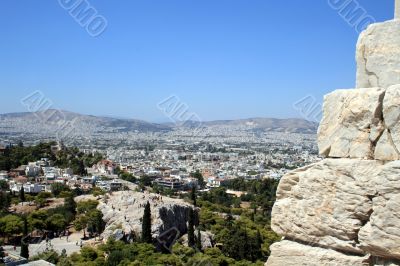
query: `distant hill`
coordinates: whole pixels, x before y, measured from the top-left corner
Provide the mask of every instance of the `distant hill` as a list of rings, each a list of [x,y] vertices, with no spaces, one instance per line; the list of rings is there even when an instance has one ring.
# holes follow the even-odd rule
[[[252,118],[250,119],[230,120],[208,121],[202,123],[191,121],[177,125],[170,123],[158,124],[136,119],[126,119],[86,115],[65,111],[58,112],[55,110],[47,110],[46,112],[30,113],[31,112],[17,113],[0,114],[0,135],[6,133],[19,133],[46,134],[46,132],[53,132],[58,129],[62,125],[68,123],[74,126],[76,132],[84,132],[92,134],[105,133],[138,132],[168,132],[177,129],[189,129],[195,127],[208,128],[214,130],[235,130],[258,131],[286,132],[305,133],[315,134],[319,124],[301,119]]]
[[[310,133],[316,133],[318,127],[317,123],[312,122],[302,119],[287,119],[265,118],[249,118],[251,119],[229,120],[213,121],[204,123],[206,126],[211,127],[227,126],[238,127],[246,127],[250,128],[254,130],[271,131],[280,132],[287,132]]]
[[[313,122],[302,119],[291,118],[289,119],[263,118],[248,118],[250,119],[226,120],[221,120],[201,122],[193,121],[188,121],[177,126],[181,128],[188,128],[201,127],[213,129],[218,130],[218,129],[235,130],[263,131],[280,132],[305,133],[316,134],[318,127],[318,123]],[[174,124],[169,123],[165,125],[172,126]]]

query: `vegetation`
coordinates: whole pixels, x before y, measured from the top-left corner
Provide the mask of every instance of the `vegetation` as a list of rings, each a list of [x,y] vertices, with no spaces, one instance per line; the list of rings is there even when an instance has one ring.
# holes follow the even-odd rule
[[[53,165],[63,168],[71,168],[74,174],[78,174],[82,175],[87,174],[84,167],[90,167],[96,163],[103,159],[103,157],[100,153],[90,154],[85,154],[77,148],[66,148],[53,154],[51,147],[58,143],[53,142],[49,142],[47,143],[43,143],[33,146],[26,146],[22,145],[12,146],[7,146],[4,154],[0,155],[0,170],[4,170],[9,171],[18,167],[21,165],[26,165],[30,162],[38,161],[43,158],[47,158],[55,163]]]
[[[123,172],[119,174],[119,178],[123,179],[124,180],[129,182],[136,183],[137,179],[136,177],[129,173]]]
[[[101,234],[104,229],[103,215],[100,211],[96,209],[99,202],[92,200],[82,201],[77,204],[77,215],[75,220],[74,225],[77,230],[83,230],[86,238],[86,231],[88,231],[91,236]]]
[[[195,214],[194,216],[194,211],[191,207],[189,210],[188,221],[188,246],[191,247],[195,247],[195,235],[194,224],[195,226],[194,220]]]
[[[151,225],[151,213],[150,204],[148,201],[147,203],[144,210],[144,214],[142,220],[142,242],[145,243],[151,244],[153,242],[152,238]]]
[[[119,171],[119,177],[124,180],[138,183],[140,188],[152,186],[154,192],[182,197],[195,206],[188,213],[188,245],[177,242],[173,245],[172,250],[158,250],[152,237],[151,226],[152,225],[150,203],[146,204],[142,220],[142,234],[140,239],[134,238],[133,244],[110,239],[107,243],[95,247],[83,247],[80,253],[67,256],[64,251],[61,255],[51,249],[31,259],[43,259],[58,265],[82,265],[86,266],[97,265],[209,265],[263,265],[270,254],[269,246],[280,239],[270,228],[270,217],[278,183],[278,180],[252,180],[238,179],[227,182],[221,187],[205,192],[194,188],[188,193],[179,194],[152,184],[152,179],[147,176],[137,179],[131,174]],[[40,193],[34,197],[21,192],[17,197],[9,193],[7,184],[0,181],[0,240],[20,239],[34,230],[48,231],[55,235],[59,235],[71,224],[91,237],[100,235],[104,229],[103,215],[97,208],[99,202],[91,200],[75,203],[76,192],[61,184],[52,184],[51,193]],[[56,166],[72,168],[75,174],[85,174],[85,167],[93,164],[102,159],[101,155],[87,155],[74,148],[68,148],[54,154],[50,151],[53,143],[45,143],[30,147],[18,146],[8,147],[5,154],[0,156],[0,170],[6,170],[46,157],[53,161]],[[35,202],[39,208],[46,206],[49,198],[54,197],[64,198],[64,205],[55,208],[34,210],[25,217],[9,213],[9,208],[12,202],[24,201]],[[214,236],[212,248],[202,247],[202,231],[211,232]],[[196,178],[201,188],[205,186],[204,177],[197,171],[190,175]],[[22,241],[21,255],[29,257],[28,243]],[[238,197],[227,193],[228,189],[242,192],[242,196]],[[105,193],[95,187],[91,193],[97,196]],[[0,263],[3,255],[0,248]]]

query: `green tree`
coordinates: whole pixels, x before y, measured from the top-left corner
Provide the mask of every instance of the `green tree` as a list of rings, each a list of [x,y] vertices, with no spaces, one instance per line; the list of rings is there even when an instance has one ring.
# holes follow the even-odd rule
[[[194,223],[195,218],[194,214],[194,211],[191,207],[189,210],[188,217],[188,246],[191,247],[195,247],[195,240]]]
[[[201,233],[200,228],[197,228],[196,246],[197,251],[201,251],[202,249],[202,244]]]
[[[197,198],[196,189],[194,186],[191,191],[191,198],[192,202],[195,207],[197,206]]]
[[[21,234],[23,231],[23,225],[24,227],[23,221],[19,216],[13,215],[7,215],[1,218],[0,219],[0,232],[2,232],[8,237],[18,234]]]
[[[190,175],[198,180],[198,185],[202,188],[204,188],[205,184],[204,178],[202,174],[201,174],[199,170],[195,170],[197,171],[193,173]]]
[[[120,178],[126,181],[134,183],[137,181],[136,177],[134,176],[130,173],[125,172],[121,172],[119,175]]]
[[[86,201],[82,201],[77,204],[77,213],[80,214],[86,214],[90,212],[91,211],[96,209],[99,203],[98,201],[94,200],[88,200]]]
[[[46,224],[45,222],[48,216],[48,214],[46,211],[42,210],[38,210],[31,213],[28,217],[28,223],[32,230],[38,229],[39,230],[45,230],[46,228]]]
[[[149,186],[151,186],[152,181],[151,177],[150,177],[146,175],[144,176],[142,176],[139,181],[140,186],[144,187]]]
[[[91,211],[87,214],[88,224],[87,222],[88,226],[90,232],[93,233],[101,234],[104,228],[103,216],[102,212],[96,209]]]
[[[70,192],[70,188],[66,185],[62,183],[60,183],[56,182],[58,183],[53,183],[51,186],[51,190],[55,197],[59,197],[62,192]]]
[[[145,207],[143,216],[142,221],[142,242],[145,243],[151,244],[153,242],[152,238],[151,221],[151,209],[150,204],[148,201]]]
[[[76,213],[77,204],[76,203],[74,199],[74,194],[72,192],[68,192],[65,196],[64,201],[64,205],[65,209],[75,215]]]
[[[25,193],[23,185],[22,184],[20,191],[19,197],[20,197],[21,202],[25,202]]]
[[[47,228],[57,233],[59,233],[64,230],[67,225],[66,222],[65,217],[61,214],[55,214],[46,219]]]
[[[4,212],[4,213],[8,212],[8,208],[10,207],[11,201],[11,196],[5,191],[0,191],[0,213]]]
[[[29,259],[29,246],[26,242],[22,242],[21,245],[21,249],[20,256],[24,258]]]
[[[86,215],[79,215],[75,220],[73,223],[75,228],[75,229],[79,231],[84,230],[84,237],[86,237],[86,235],[85,230],[88,225],[88,219]]]
[[[0,247],[0,263],[3,264],[4,263],[4,259],[5,255],[4,249],[1,245]]]
[[[9,190],[9,185],[7,181],[5,180],[0,180],[0,191],[5,191]]]
[[[111,252],[107,260],[107,265],[110,266],[118,266],[125,257],[123,250],[115,250]]]

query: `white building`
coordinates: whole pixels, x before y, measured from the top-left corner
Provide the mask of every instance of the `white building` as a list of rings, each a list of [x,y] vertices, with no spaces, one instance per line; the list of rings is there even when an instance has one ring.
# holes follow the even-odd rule
[[[31,177],[35,177],[39,176],[41,168],[37,164],[36,162],[30,162],[26,167],[25,171],[26,175],[27,176]]]
[[[42,190],[42,186],[39,186],[41,185],[34,183],[36,184],[29,183],[29,182],[24,184],[16,183],[12,181],[10,183],[10,187],[11,191],[15,192],[19,192],[21,191],[21,187],[23,187],[25,193],[32,194],[37,194],[41,192]]]

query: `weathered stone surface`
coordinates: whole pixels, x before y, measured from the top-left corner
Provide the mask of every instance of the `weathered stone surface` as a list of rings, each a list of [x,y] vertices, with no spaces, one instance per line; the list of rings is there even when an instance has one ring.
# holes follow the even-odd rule
[[[370,265],[369,263],[368,256],[356,256],[346,255],[336,251],[317,247],[313,247],[289,241],[282,241],[271,246],[271,256],[265,266],[362,266]]]
[[[368,223],[360,230],[359,237],[360,247],[367,252],[379,257],[400,259],[400,161],[396,161],[385,164],[381,167],[380,171],[376,176],[372,176],[377,195],[377,196],[373,198],[373,208],[371,216]]]
[[[391,135],[388,130],[385,130],[383,134],[376,145],[375,152],[374,156],[376,160],[388,161],[389,160],[397,160],[399,159],[399,155],[395,147],[394,146]]]
[[[400,18],[400,0],[395,0],[395,20],[399,20]]]
[[[379,266],[400,266],[400,261],[388,260],[387,260],[380,258],[374,257],[370,260],[372,260],[372,264],[370,265]]]
[[[356,254],[364,254],[369,253],[378,257],[400,259],[400,161],[386,163],[378,161],[353,159],[327,159],[314,165],[296,170],[283,177],[278,188],[277,201],[273,209],[272,218],[272,229],[282,236],[308,244]]]
[[[103,198],[100,202],[98,208],[103,214],[106,224],[106,228],[102,236],[104,240],[114,235],[117,229],[121,229],[127,235],[133,231],[139,237],[141,233],[141,220],[143,216],[144,209],[144,205],[149,201],[151,205],[152,217],[152,229],[153,237],[156,238],[167,231],[171,230],[179,237],[187,233],[187,215],[189,208],[194,207],[184,201],[165,197],[156,194],[144,193],[129,191],[123,191],[121,192],[115,192],[107,198]]]
[[[375,161],[344,159],[327,159],[319,163],[304,168],[298,169],[284,176],[279,185],[277,195],[277,201],[273,207],[272,218],[272,229],[280,235],[306,243],[352,253],[364,254],[364,251],[357,247],[358,232],[368,220],[373,205],[370,197],[374,196],[376,192],[370,180],[370,176],[377,173],[381,164]]]
[[[357,88],[365,88],[378,87],[387,88],[392,85],[400,84],[400,20],[389,21],[370,25],[360,36],[357,45],[357,51],[356,55],[357,65]]]
[[[382,104],[385,94],[385,90],[378,88],[369,88],[361,90],[356,89],[346,90],[337,90],[325,96],[324,103],[324,115],[318,131],[318,143],[321,155],[328,157],[343,158],[362,158],[371,159],[374,155],[375,144],[381,135],[384,129],[382,121]]]
[[[394,146],[398,153],[400,149],[400,85],[395,85],[390,87],[386,90],[386,94],[383,103],[383,116],[387,129],[390,133]]]

